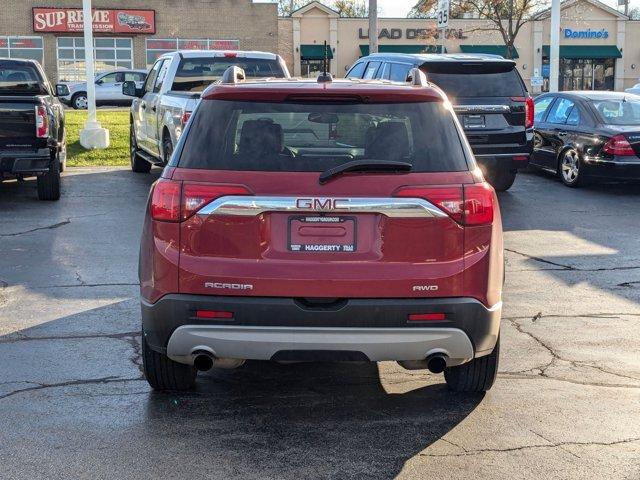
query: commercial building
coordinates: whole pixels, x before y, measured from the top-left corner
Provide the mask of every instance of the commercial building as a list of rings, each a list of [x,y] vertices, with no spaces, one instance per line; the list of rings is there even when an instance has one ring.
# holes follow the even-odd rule
[[[273,51],[284,57],[293,74],[314,77],[322,67],[325,54],[324,41],[328,46],[326,53],[331,73],[340,77],[355,60],[368,53],[368,20],[361,18],[343,18],[323,4],[312,2],[294,12],[291,17],[277,17],[277,5],[270,3],[255,3],[251,0],[93,0],[97,70],[115,67],[148,68],[161,53],[176,49],[237,49]],[[597,0],[564,0],[561,13],[560,86],[563,90],[586,89],[622,89],[637,83],[640,71],[640,24]],[[76,80],[84,77],[84,47],[82,35],[81,0],[4,0],[0,26],[0,56],[36,58],[42,62],[50,78],[57,80]],[[517,37],[512,54],[527,85],[533,92],[545,89],[548,83],[550,22],[549,12],[543,12],[523,26]],[[378,32],[380,51],[394,51],[414,53],[438,51],[443,40],[433,19],[381,18]],[[444,49],[448,52],[481,52],[508,55],[500,36],[486,19],[451,19],[444,40]]]

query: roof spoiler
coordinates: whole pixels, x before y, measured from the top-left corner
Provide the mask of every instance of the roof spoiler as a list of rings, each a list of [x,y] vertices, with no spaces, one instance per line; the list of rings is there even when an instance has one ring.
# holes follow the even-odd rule
[[[223,84],[237,84],[246,79],[245,72],[243,69],[237,66],[230,66],[224,71],[221,82]]]
[[[418,68],[412,68],[408,73],[406,81],[413,86],[427,86],[428,82],[425,74]]]

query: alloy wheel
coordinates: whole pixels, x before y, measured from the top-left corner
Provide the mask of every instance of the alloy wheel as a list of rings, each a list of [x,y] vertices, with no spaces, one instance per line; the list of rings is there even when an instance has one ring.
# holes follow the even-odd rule
[[[561,169],[561,174],[563,179],[565,183],[569,184],[573,184],[577,182],[579,175],[579,167],[580,169],[578,153],[574,150],[569,150],[562,156]]]

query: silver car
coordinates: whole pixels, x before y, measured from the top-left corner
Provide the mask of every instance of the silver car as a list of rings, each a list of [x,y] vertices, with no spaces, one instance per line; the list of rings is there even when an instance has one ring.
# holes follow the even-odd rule
[[[133,70],[115,70],[96,73],[95,80],[96,105],[131,105],[131,98],[122,93],[122,85],[124,81],[134,81],[138,87],[142,87],[147,75],[146,70],[137,69]],[[86,82],[73,82],[65,84],[69,87],[69,95],[59,98],[62,102],[76,109],[87,109],[87,86]]]

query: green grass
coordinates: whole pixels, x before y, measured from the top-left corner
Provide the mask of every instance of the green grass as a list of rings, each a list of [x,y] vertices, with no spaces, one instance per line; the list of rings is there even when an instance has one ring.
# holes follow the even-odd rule
[[[66,110],[67,160],[67,166],[124,166],[129,165],[129,112],[127,108],[120,110],[98,110],[97,114],[98,120],[103,128],[108,128],[110,137],[110,147],[104,150],[86,150],[79,144],[79,134],[84,125],[87,115],[87,111],[71,110]]]

